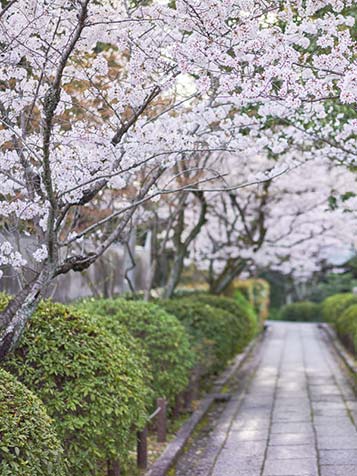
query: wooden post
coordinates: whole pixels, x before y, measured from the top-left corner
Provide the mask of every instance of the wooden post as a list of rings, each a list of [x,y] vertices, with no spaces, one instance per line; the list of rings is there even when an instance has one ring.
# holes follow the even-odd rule
[[[147,427],[145,429],[137,433],[137,464],[138,468],[142,469],[146,469],[147,467],[147,436],[148,432]]]
[[[167,424],[167,403],[165,399],[161,398],[157,399],[157,406],[160,410],[160,411],[157,416],[157,441],[161,443],[162,442],[166,442]]]
[[[118,460],[112,460],[108,461],[108,476],[120,476],[121,472],[120,469],[120,465]]]

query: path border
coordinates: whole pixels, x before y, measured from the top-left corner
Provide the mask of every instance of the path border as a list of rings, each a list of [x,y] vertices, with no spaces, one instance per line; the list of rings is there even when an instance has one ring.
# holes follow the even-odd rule
[[[226,399],[228,396],[221,392],[223,388],[227,383],[240,369],[247,359],[258,346],[263,342],[268,326],[265,326],[262,332],[247,346],[243,352],[237,355],[233,362],[214,382],[211,392],[203,398],[199,406],[192,414],[190,418],[184,423],[177,433],[175,439],[170,442],[162,454],[145,474],[145,476],[165,476],[173,466],[184,449],[190,437],[198,425],[203,419],[214,402],[218,400]]]

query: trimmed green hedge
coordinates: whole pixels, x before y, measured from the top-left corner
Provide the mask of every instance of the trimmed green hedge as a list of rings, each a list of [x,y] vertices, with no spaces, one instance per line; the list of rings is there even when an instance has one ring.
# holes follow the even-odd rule
[[[46,412],[44,405],[34,394],[7,372],[0,368],[0,476],[61,476],[65,475],[63,461],[63,450],[56,435],[51,421]]]
[[[257,312],[254,308],[254,307],[241,291],[235,291],[234,296],[232,299],[238,304],[241,309],[241,311],[250,316],[250,319],[253,319],[253,315],[255,321],[258,322],[259,318]]]
[[[129,301],[120,299],[88,299],[78,305],[97,318],[97,322],[103,325],[114,335],[120,335],[122,324],[126,327],[133,337],[140,340],[140,344],[147,353],[152,373],[155,377],[151,384],[156,397],[166,397],[172,404],[177,395],[187,387],[191,371],[195,361],[195,355],[190,346],[190,342],[183,325],[172,315],[168,314],[165,310],[154,304],[142,301]]]
[[[62,305],[47,301],[41,303],[38,309],[31,319],[18,348],[3,363],[4,367],[41,398],[54,422],[57,433],[63,445],[70,475],[88,474],[102,476],[107,460],[119,458],[123,465],[127,460],[136,428],[143,427],[146,421],[146,406],[151,401],[143,375],[146,364],[141,353],[134,351],[136,345],[131,336],[125,333],[119,338],[114,338],[85,314]],[[1,296],[0,309],[4,308],[8,298]]]
[[[350,293],[339,293],[341,294],[336,294],[325,299],[322,304],[322,309],[324,320],[328,322],[334,326],[339,337],[346,346],[351,352],[357,353],[357,295]]]
[[[220,313],[214,308],[195,299],[185,298],[160,301],[159,304],[168,312],[176,316],[183,324],[191,336],[195,351],[200,359],[201,370],[203,374],[218,372],[224,367],[233,354],[236,343],[231,328],[232,328],[234,319],[232,315],[226,311],[220,310]]]
[[[233,281],[230,287],[229,294],[239,299],[239,294],[251,304],[257,315],[261,326],[263,326],[264,322],[268,316],[269,312],[270,296],[270,285],[265,279],[255,278],[244,280],[238,278]]]
[[[322,304],[322,314],[325,321],[332,323],[336,323],[340,315],[350,306],[357,303],[357,295],[350,293],[339,293],[341,294],[336,294],[325,299]]]
[[[281,310],[280,315],[280,319],[285,321],[306,322],[315,322],[320,320],[321,314],[321,306],[313,302],[305,301],[285,305]]]
[[[201,294],[194,298],[219,310],[223,310],[229,313],[232,317],[230,330],[232,334],[233,344],[232,351],[232,355],[242,351],[244,348],[256,334],[258,329],[257,316],[253,308],[243,296],[241,301],[221,296],[206,294]]]
[[[357,353],[357,304],[352,304],[343,311],[340,315],[335,323],[336,330],[338,335],[344,343],[352,352]]]
[[[281,309],[276,308],[272,307],[270,307],[269,310],[269,314],[268,319],[271,320],[281,320],[281,314],[280,316]]]

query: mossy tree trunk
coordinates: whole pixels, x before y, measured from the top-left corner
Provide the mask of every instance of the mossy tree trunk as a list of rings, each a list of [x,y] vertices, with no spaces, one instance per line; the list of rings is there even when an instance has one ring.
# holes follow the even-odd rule
[[[44,295],[49,284],[52,278],[51,268],[45,267],[34,280],[28,284],[12,299],[4,310],[0,314],[0,361],[4,359],[8,353],[14,349],[19,341],[27,323],[36,309],[41,299]]]
[[[210,276],[209,281],[209,289],[210,293],[215,294],[222,294],[241,273],[246,266],[246,261],[239,259],[233,260],[228,260],[222,272],[216,277]]]

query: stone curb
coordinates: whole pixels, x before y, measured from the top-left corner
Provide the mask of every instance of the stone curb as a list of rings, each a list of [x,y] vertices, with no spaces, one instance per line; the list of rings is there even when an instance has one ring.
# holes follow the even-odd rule
[[[215,400],[222,400],[225,395],[220,393],[223,388],[226,384],[240,368],[254,349],[263,341],[266,329],[264,327],[264,331],[249,344],[242,353],[237,355],[234,361],[218,378],[213,385],[212,392],[207,395],[201,402],[198,408],[193,413],[189,419],[180,429],[177,433],[175,439],[169,443],[165,450],[152,466],[145,474],[145,476],[165,476],[172,467],[183,450],[188,440],[197,426],[202,420]],[[229,399],[229,394],[224,399]]]
[[[347,351],[343,345],[339,340],[335,331],[328,323],[322,323],[317,326],[325,333],[328,338],[337,353],[347,367],[350,371],[355,377],[357,374],[357,363],[355,359],[352,354]]]

